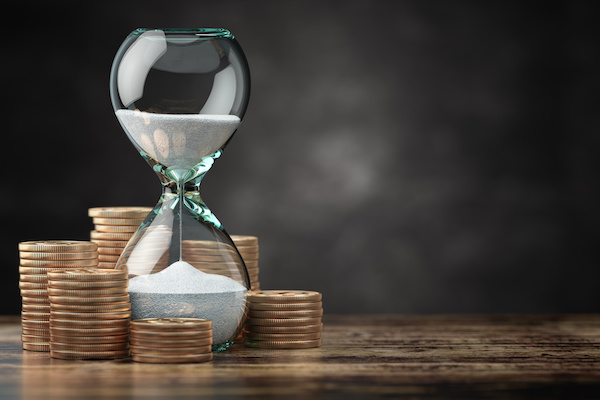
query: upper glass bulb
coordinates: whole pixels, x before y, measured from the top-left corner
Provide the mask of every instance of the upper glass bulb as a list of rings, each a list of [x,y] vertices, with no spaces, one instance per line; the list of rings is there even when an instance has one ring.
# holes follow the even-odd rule
[[[194,168],[202,159],[215,153],[225,146],[239,125],[247,107],[250,89],[249,69],[242,49],[229,31],[221,28],[170,29],[148,29],[140,28],[131,33],[122,44],[115,57],[111,73],[110,91],[112,104],[118,119],[131,141],[158,173],[167,179],[182,183],[196,176]]]

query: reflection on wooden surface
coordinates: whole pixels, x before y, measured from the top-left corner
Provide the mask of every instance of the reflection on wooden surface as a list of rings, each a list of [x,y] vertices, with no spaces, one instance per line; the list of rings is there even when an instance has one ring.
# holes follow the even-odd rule
[[[53,399],[126,398],[220,398],[241,396],[271,398],[295,395],[299,398],[358,398],[406,396],[412,398],[479,398],[485,395],[494,398],[588,398],[600,392],[600,316],[593,315],[565,316],[370,316],[326,317],[322,348],[298,350],[251,349],[237,343],[228,352],[215,354],[214,361],[200,364],[167,365],[134,363],[128,360],[112,361],[71,361],[52,359],[47,354],[20,350],[20,328],[18,320],[0,319],[0,398]]]

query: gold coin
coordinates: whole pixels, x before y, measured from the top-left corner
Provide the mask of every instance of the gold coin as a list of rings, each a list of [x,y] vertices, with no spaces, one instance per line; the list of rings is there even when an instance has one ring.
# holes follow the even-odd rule
[[[107,255],[120,256],[123,251],[123,249],[122,248],[112,247],[102,247],[98,249],[99,256],[100,255]]]
[[[187,340],[170,340],[160,339],[156,340],[148,339],[142,339],[135,337],[131,337],[131,344],[136,345],[148,347],[158,347],[158,346],[166,348],[192,347],[197,346],[204,346],[213,344],[213,339],[212,337],[213,336],[201,339]]]
[[[92,304],[113,303],[118,303],[128,301],[130,300],[128,293],[127,295],[109,296],[86,297],[82,297],[54,296],[48,296],[50,303],[65,304],[71,304],[88,305]]]
[[[321,317],[323,314],[323,309],[309,310],[295,310],[289,311],[283,310],[256,310],[251,306],[249,311],[248,316],[252,318],[290,318],[313,317]],[[48,289],[51,290],[51,288]]]
[[[21,273],[20,276],[20,282],[26,282],[47,284],[47,275],[45,274],[25,274]]]
[[[128,301],[123,301],[121,302],[108,303],[100,304],[88,304],[86,305],[69,303],[65,304],[52,303],[50,306],[51,312],[56,311],[60,311],[80,313],[93,313],[116,312],[123,312],[131,310],[131,303]]]
[[[93,223],[96,225],[103,225],[126,226],[134,226],[138,227],[141,225],[145,218],[113,218],[93,217]]]
[[[258,246],[258,239],[256,236],[244,235],[231,235],[230,237],[236,246]]]
[[[98,240],[103,241],[123,241],[128,242],[133,235],[133,233],[127,233],[105,232],[99,232],[94,230],[90,232],[90,236],[93,242]]]
[[[34,329],[48,329],[49,327],[49,321],[47,320],[38,320],[29,319],[25,320],[21,320],[21,325],[23,328]]]
[[[70,253],[79,252],[91,252],[96,251],[97,245],[91,242],[87,241],[50,240],[49,240],[47,241],[28,241],[19,243],[18,247],[20,251],[31,252],[66,252]]]
[[[27,304],[27,305],[31,304],[42,305],[48,305],[50,304],[48,296],[40,297],[34,297],[22,296],[22,304]]]
[[[114,263],[118,262],[120,256],[116,255],[113,255],[99,254],[98,257],[99,262],[110,262]]]
[[[116,359],[125,358],[129,357],[129,350],[107,351],[98,351],[92,352],[68,350],[51,350],[50,354],[52,358],[65,359]]]
[[[30,304],[22,304],[22,311],[37,312],[50,312],[50,305]]]
[[[320,347],[322,343],[320,339],[316,339],[312,340],[302,340],[280,341],[252,341],[246,340],[244,344],[248,347],[260,348],[281,349],[296,349],[311,348]]]
[[[89,344],[67,343],[60,343],[53,340],[50,344],[51,350],[67,350],[81,352],[87,352],[110,351],[125,351],[129,349],[129,345],[127,342],[109,343],[93,343]]]
[[[95,230],[100,232],[123,233],[134,233],[138,230],[139,226],[115,225],[95,225]]]
[[[33,289],[42,290],[47,289],[48,285],[47,282],[34,282],[20,281],[19,284],[19,288],[22,289]]]
[[[92,297],[97,296],[107,296],[124,295],[128,293],[127,287],[107,288],[73,289],[69,289],[57,288],[51,286],[47,288],[49,296],[83,296],[87,297],[88,296]]]
[[[153,347],[149,347],[131,344],[131,354],[152,355],[184,355],[201,354],[212,353],[212,346],[210,345],[189,347],[169,348],[159,347],[160,346]]]
[[[177,332],[184,331],[200,331],[212,329],[212,323],[210,320],[195,318],[147,318],[145,319],[138,319],[131,321],[132,330],[141,331],[152,331],[169,332],[173,331]]]
[[[115,269],[116,267],[116,262],[99,262],[98,266],[99,268],[108,269]]]
[[[73,312],[67,311],[51,310],[49,312],[52,318],[60,319],[79,320],[110,320],[129,319],[131,315],[131,310],[124,311],[106,312]]]
[[[49,343],[45,343],[41,342],[35,343],[24,342],[23,341],[22,346],[24,350],[41,352],[45,352],[50,351]]]
[[[94,344],[106,344],[104,343],[113,344],[119,343],[128,344],[129,342],[129,334],[115,335],[91,336],[62,336],[54,334],[52,337],[52,343],[71,344],[86,344],[90,345]]]
[[[121,207],[96,207],[88,209],[88,216],[92,217],[105,218],[144,218],[152,211],[152,207],[134,206],[125,206]]]
[[[227,259],[220,255],[195,255],[184,252],[182,255],[182,258],[187,261],[189,260],[197,262],[201,262],[210,264],[211,263],[220,263],[227,262]],[[235,261],[230,259],[229,263],[235,263]],[[235,260],[239,260],[239,257],[235,257]]]
[[[50,321],[50,328],[55,327],[68,327],[86,329],[116,328],[121,327],[129,327],[129,319],[114,319],[110,320],[104,319],[92,319],[88,320],[76,319],[60,319],[53,316]]]
[[[322,309],[322,302],[307,302],[293,303],[289,302],[283,303],[264,303],[250,302],[249,306],[251,310],[278,311],[308,310],[317,310]]]
[[[44,298],[48,296],[48,294],[47,290],[43,289],[20,289],[21,296],[30,298],[39,297]]]
[[[281,341],[304,340],[315,340],[321,338],[321,332],[303,333],[295,334],[287,333],[258,333],[244,332],[244,339],[251,341]]]
[[[19,254],[21,260],[28,259],[32,260],[59,261],[75,260],[92,259],[96,259],[98,254],[97,251],[81,252],[32,252],[20,251]]]
[[[49,328],[45,329],[32,329],[23,327],[22,330],[22,335],[28,336],[32,336],[46,339],[44,340],[49,342],[50,338],[50,335]],[[28,341],[32,341],[34,340],[30,340]]]
[[[322,297],[321,293],[312,291],[288,290],[262,290],[264,291],[255,292],[248,295],[248,300],[252,302],[270,303],[271,302],[310,302],[321,301]]]
[[[30,271],[22,268],[31,268],[33,267],[47,270],[64,268],[62,269],[71,268],[87,268],[94,267],[98,265],[98,261],[96,257],[95,258],[82,260],[40,260],[20,259],[20,272]]]
[[[209,361],[213,359],[213,353],[206,353],[208,354],[192,355],[163,356],[157,356],[133,355],[133,353],[131,357],[134,362],[148,363],[193,363],[204,362]]]
[[[38,312],[26,311],[22,311],[21,314],[22,320],[32,320],[49,321],[50,317],[50,313],[48,312]]]
[[[89,281],[112,280],[122,280],[127,279],[127,272],[122,270],[106,269],[76,269],[72,270],[67,270],[56,272],[48,272],[48,276],[50,280],[63,281],[69,280],[72,281]]]
[[[98,244],[98,250],[101,254],[100,250],[104,248],[121,248],[121,249],[125,248],[128,242],[127,240],[101,240],[93,239],[91,240],[97,244]]]
[[[96,328],[84,328],[62,327],[50,326],[50,331],[51,337],[55,336],[111,336],[127,334],[129,331],[129,327],[118,327]]]
[[[321,332],[323,329],[323,324],[299,326],[272,326],[256,325],[250,326],[246,325],[245,330],[252,333],[293,333],[295,334],[300,333],[304,333]]]
[[[33,343],[48,343],[50,342],[50,338],[49,334],[45,335],[34,335],[22,334],[20,339],[24,342]]]
[[[149,340],[193,340],[202,339],[210,337],[212,338],[212,330],[189,331],[175,332],[147,331],[142,331],[131,328],[131,337],[136,339]]]
[[[308,318],[247,318],[246,323],[248,325],[275,326],[297,326],[316,325],[321,323],[321,317],[316,317],[312,318],[306,317]]]
[[[67,281],[53,280],[50,282],[52,288],[73,289],[73,288],[82,289],[95,289],[118,288],[128,288],[128,280],[124,279],[119,280],[113,280],[91,281],[81,281],[83,280],[75,281],[71,280]]]

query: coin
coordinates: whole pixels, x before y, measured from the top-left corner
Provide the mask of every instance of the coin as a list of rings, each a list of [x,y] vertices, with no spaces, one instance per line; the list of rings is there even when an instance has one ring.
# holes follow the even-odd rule
[[[45,352],[50,351],[49,343],[38,342],[38,343],[23,342],[22,345],[23,349],[25,350],[41,352]]]
[[[321,338],[321,332],[316,332],[300,334],[295,334],[287,333],[289,334],[275,333],[258,333],[244,332],[244,339],[252,341],[281,341],[304,340],[313,340]]]
[[[73,288],[82,289],[96,289],[117,288],[121,288],[123,287],[127,288],[128,284],[128,280],[124,279],[118,280],[87,281],[78,280],[73,282],[73,280],[67,281],[68,280],[62,281],[53,279],[50,283],[52,288],[73,289]]]
[[[129,343],[129,334],[113,335],[85,336],[64,336],[53,334],[52,337],[52,343],[73,344],[89,344],[122,343]]]
[[[43,289],[20,289],[21,296],[24,297],[32,298],[37,297],[47,297],[48,295],[47,290]]]
[[[204,362],[209,361],[213,359],[213,353],[206,353],[208,354],[192,355],[163,356],[156,356],[136,355],[132,354],[131,359],[136,362],[147,363],[193,363]]]
[[[47,260],[58,261],[78,260],[89,259],[95,259],[98,255],[97,251],[79,252],[34,252],[20,251],[19,254],[21,260],[27,259],[34,260],[42,260],[49,261]]]
[[[105,351],[98,351],[94,352],[67,350],[50,350],[50,354],[52,358],[67,359],[112,359],[125,358],[129,357],[129,350]]]
[[[88,320],[76,319],[60,319],[53,316],[50,321],[50,328],[55,327],[70,327],[80,329],[99,329],[110,328],[129,327],[129,319],[114,319],[110,320],[102,319],[92,319]]]
[[[101,232],[124,233],[134,233],[138,230],[139,226],[117,225],[97,225],[99,224],[95,225],[95,230]]]
[[[37,312],[27,311],[23,311],[22,310],[21,315],[22,320],[34,320],[49,321],[50,317],[50,313],[48,312]]]
[[[50,305],[30,304],[22,304],[22,311],[39,312],[50,312]]]
[[[119,327],[97,328],[82,328],[62,327],[50,326],[50,333],[53,338],[54,335],[61,336],[108,336],[121,335],[125,334],[129,332],[129,327]]]
[[[28,241],[19,243],[18,247],[20,251],[33,252],[85,252],[96,251],[97,245],[88,241],[49,240],[47,241]]]
[[[134,226],[139,227],[145,218],[111,218],[97,217],[93,217],[93,223],[96,225],[104,225],[127,226]]]
[[[125,248],[128,242],[127,240],[99,240],[93,239],[91,240],[97,244],[98,244],[98,249],[100,254],[100,249],[105,248],[121,248],[121,249]]]
[[[69,280],[95,281],[104,280],[123,280],[127,278],[127,272],[122,270],[98,269],[76,269],[72,270],[66,270],[54,272],[48,272],[48,276],[50,280],[56,280],[60,281]]]
[[[49,343],[50,339],[50,338],[49,334],[43,335],[22,334],[20,339],[24,342],[33,343]]]
[[[250,326],[246,325],[245,330],[252,333],[295,333],[304,333],[321,332],[323,329],[323,324],[321,324],[298,326],[272,326],[256,325]]]
[[[20,259],[20,272],[26,272],[26,270],[21,271],[22,268],[27,267],[34,267],[47,269],[68,268],[86,268],[93,267],[98,265],[97,257],[92,258],[80,260],[42,260],[24,259]]]
[[[248,295],[248,300],[254,302],[260,302],[264,303],[269,302],[310,302],[321,301],[322,297],[321,293],[312,291],[288,290],[262,290],[264,291],[255,292]]]
[[[212,323],[210,320],[194,318],[148,318],[146,319],[138,319],[131,321],[132,330],[141,331],[153,331],[157,330],[161,332],[166,332],[195,331],[212,330]]]
[[[64,304],[52,303],[50,306],[51,312],[55,311],[60,311],[80,313],[94,313],[115,312],[122,311],[122,312],[131,310],[131,305],[129,301],[120,301],[122,302],[106,303],[94,304],[94,303],[85,305],[81,304],[70,303]]]
[[[20,276],[20,282],[42,283],[47,285],[47,275],[45,274],[25,274],[21,273]]]
[[[256,236],[242,235],[231,235],[230,237],[236,246],[240,245],[245,246],[257,246],[258,244],[258,239]]]
[[[50,335],[49,328],[43,329],[33,329],[22,327],[22,335],[35,337],[40,338],[46,338],[48,342],[50,339]],[[31,339],[28,341],[32,341]]]
[[[244,344],[248,347],[262,348],[279,349],[294,349],[311,348],[320,347],[322,343],[320,339],[316,339],[312,340],[302,340],[280,341],[252,341],[246,340]]]
[[[47,282],[34,282],[20,281],[19,284],[19,288],[22,289],[32,289],[43,290],[47,288],[48,286]]]
[[[212,345],[188,347],[169,348],[159,347],[150,347],[131,344],[131,353],[141,355],[155,355],[159,356],[164,355],[181,355],[204,354],[212,352]]]
[[[49,296],[71,296],[84,297],[105,296],[126,295],[128,291],[127,287],[106,288],[74,289],[69,289],[57,288],[50,286],[47,290]]]
[[[120,256],[123,251],[123,249],[122,248],[112,247],[102,247],[98,249],[99,256],[100,255],[113,255]]]
[[[90,232],[90,236],[92,241],[96,242],[98,240],[102,241],[106,240],[115,241],[123,241],[127,242],[133,235],[133,233],[127,233],[105,232],[99,232],[94,230]]]
[[[141,339],[134,336],[131,339],[131,344],[136,345],[150,347],[154,347],[161,346],[165,348],[171,348],[188,347],[201,346],[212,345],[213,341],[212,336],[201,339],[185,340],[172,340],[158,339],[154,340],[150,339]]]
[[[50,305],[48,296],[38,297],[34,297],[22,296],[22,304],[30,304],[49,305],[49,303]]]
[[[129,349],[129,345],[127,342],[107,343],[93,343],[89,344],[69,343],[64,343],[56,342],[54,339],[50,344],[52,350],[68,350],[80,352],[86,352],[109,351],[125,351]]]
[[[281,303],[263,303],[251,302],[249,307],[253,310],[263,310],[267,311],[272,310],[272,311],[279,310],[283,311],[302,310],[318,310],[322,308],[322,302],[309,302],[293,303],[289,302]]]
[[[248,315],[252,318],[290,318],[313,317],[320,317],[324,314],[322,309],[312,310],[297,310],[289,311],[275,310],[276,311],[269,310],[254,310],[251,305]],[[51,290],[51,288],[48,289]]]
[[[114,263],[118,262],[120,256],[116,255],[112,255],[100,254],[98,256],[98,261],[101,262],[114,262]]]
[[[248,325],[275,326],[297,326],[316,325],[321,323],[321,317],[316,317],[312,318],[306,317],[308,318],[247,318],[246,323]]]
[[[112,303],[116,303],[128,301],[130,300],[128,293],[127,295],[109,296],[83,297],[52,296],[48,296],[50,303],[65,304],[72,304],[87,305],[91,304]]]
[[[152,211],[152,207],[134,206],[129,207],[96,207],[88,209],[88,216],[92,217],[105,218],[144,218]]]
[[[149,340],[156,340],[160,339],[169,340],[191,340],[202,339],[212,337],[212,330],[191,331],[173,332],[147,331],[142,331],[134,329],[131,329],[131,338]]]

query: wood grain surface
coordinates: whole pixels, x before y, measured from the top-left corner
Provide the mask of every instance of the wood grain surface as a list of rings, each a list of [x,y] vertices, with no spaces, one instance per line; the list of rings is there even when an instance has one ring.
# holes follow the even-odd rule
[[[0,399],[85,399],[116,398],[123,399],[254,398],[361,399],[366,398],[463,399],[479,398],[492,399],[600,399],[600,315],[541,315],[436,316],[328,316],[324,318],[323,347],[314,349],[294,350],[251,349],[237,343],[226,352],[216,354],[212,362],[200,364],[163,365],[134,363],[129,360],[109,361],[70,361],[51,359],[48,354],[21,350],[19,319],[7,317],[0,318]]]

